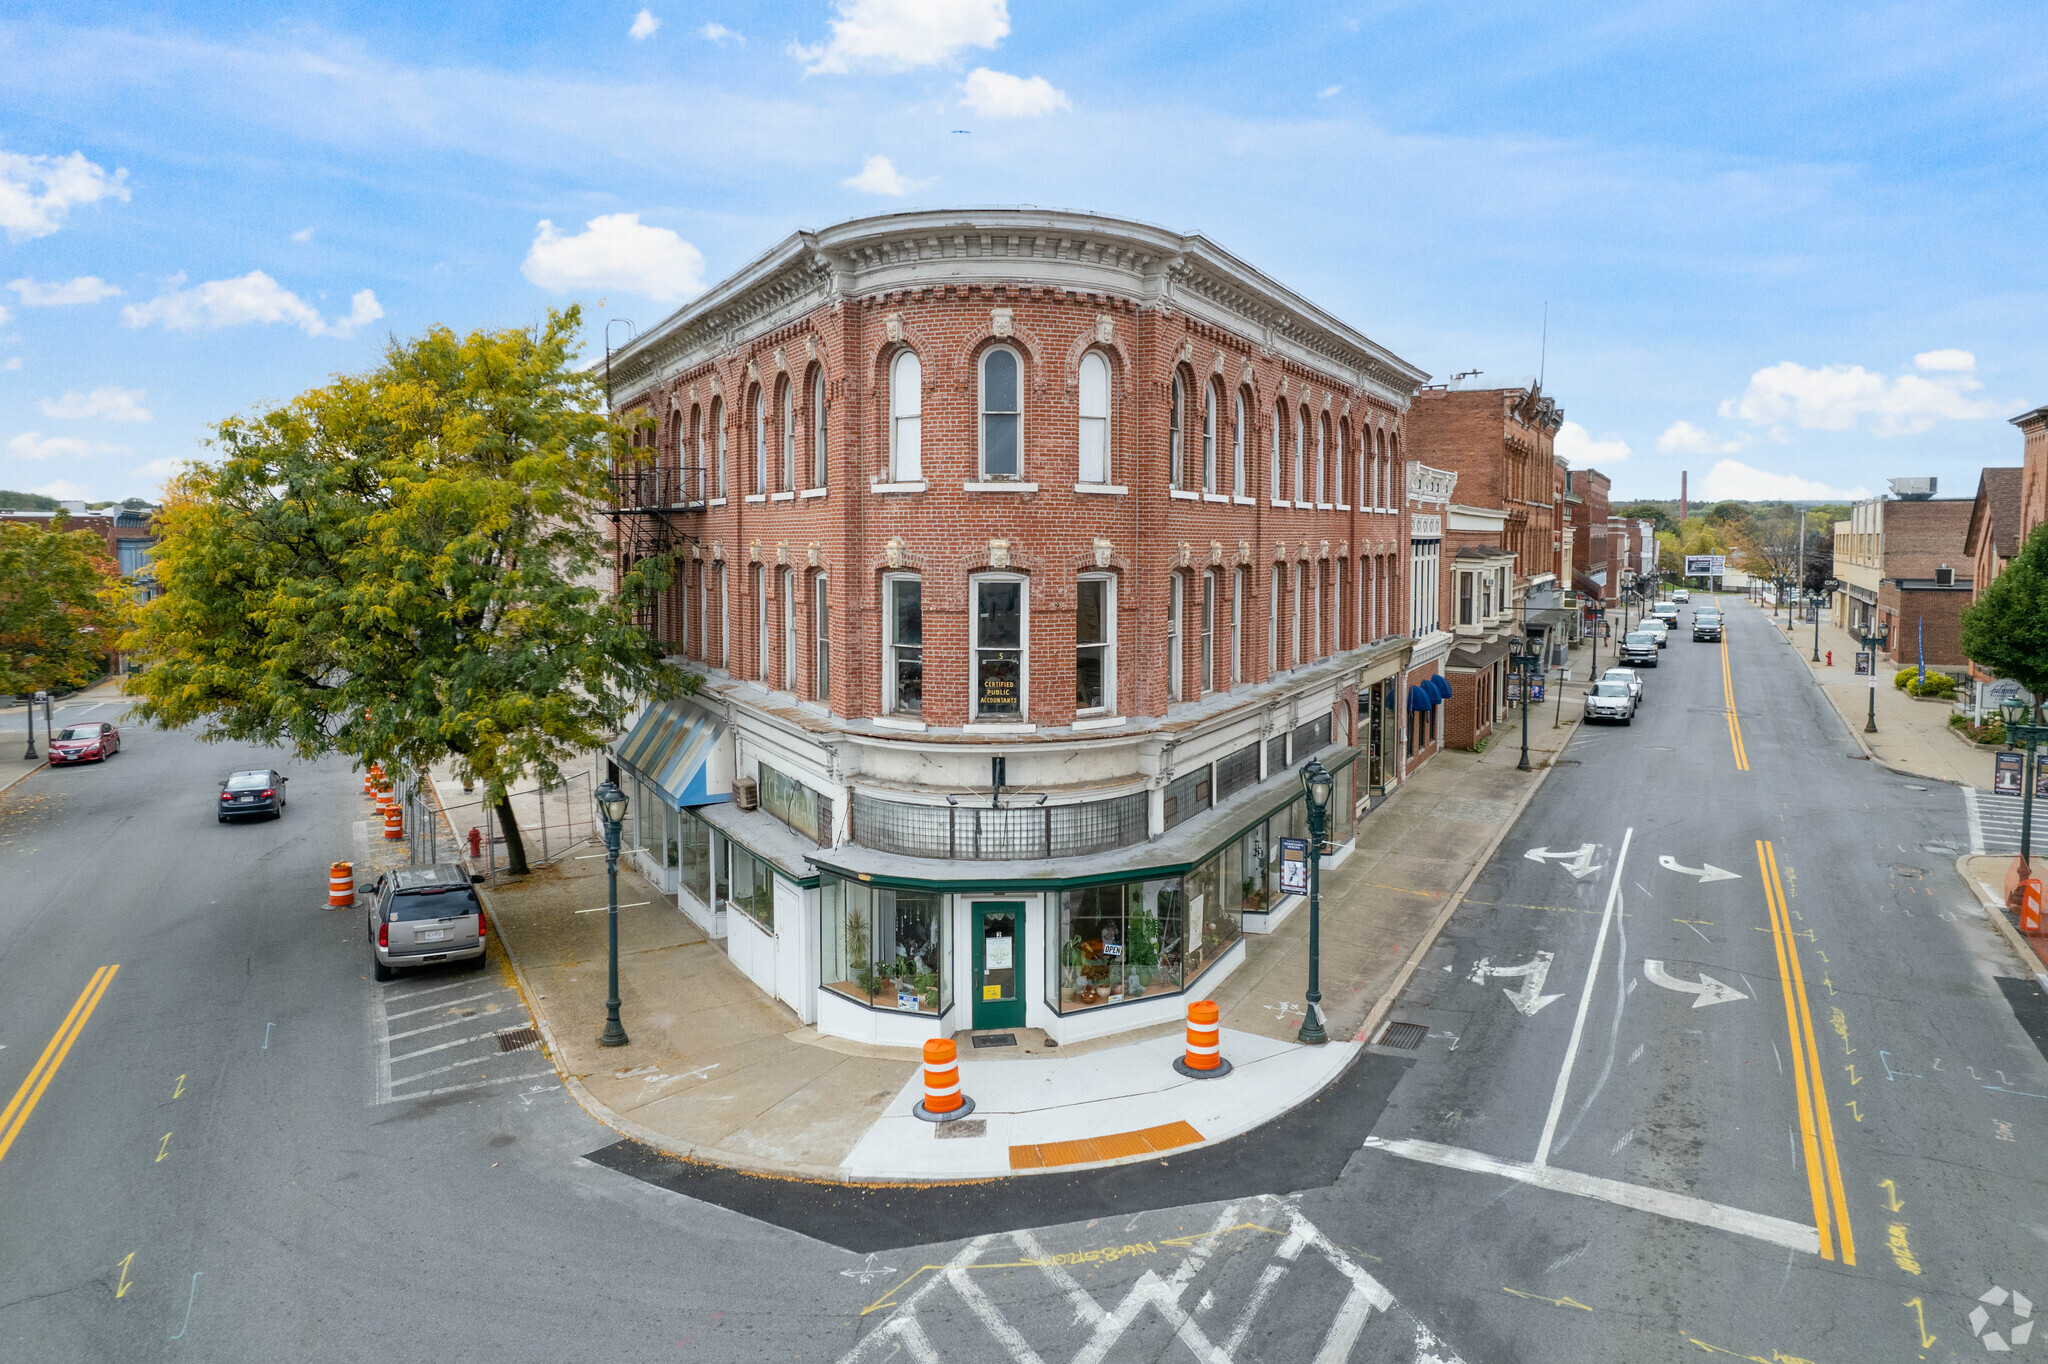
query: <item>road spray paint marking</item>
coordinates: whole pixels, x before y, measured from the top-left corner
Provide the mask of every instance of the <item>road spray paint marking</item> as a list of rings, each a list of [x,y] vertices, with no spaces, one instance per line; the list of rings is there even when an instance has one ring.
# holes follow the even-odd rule
[[[182,1339],[188,1329],[194,1301],[196,1297],[196,1281],[204,1272],[200,1271],[193,1274],[191,1285],[188,1291],[188,1307],[180,1331],[169,1339],[174,1340]]]
[[[114,1295],[118,1299],[125,1297],[126,1292],[133,1286],[129,1278],[129,1271],[136,1256],[137,1252],[131,1251],[116,1263],[121,1267]]]
[[[1614,911],[1619,895],[1624,867],[1633,832],[1631,827],[1626,830],[1617,854],[1613,877],[1569,1041],[1540,1138],[1534,1164],[1541,1167],[1547,1164],[1570,1081]]]
[[[1502,1284],[1503,1292],[1521,1299],[1543,1303],[1558,1308],[1574,1308],[1592,1313],[1594,1309],[1567,1296],[1554,1298],[1538,1294],[1515,1289]]]
[[[1887,1244],[1896,1265],[1902,1270],[1917,1276],[1923,1272],[1910,1247],[1907,1223],[1892,1223],[1888,1225]]]
[[[271,1032],[274,1027],[274,1023],[266,1022],[266,1029],[261,1050],[268,1050],[270,1044]]]
[[[1919,1335],[1921,1349],[1930,1348],[1938,1338],[1927,1332],[1925,1327],[1924,1308],[1921,1297],[1916,1298],[1904,1301],[1901,1305],[1914,1308],[1916,1316],[1916,1324]]]
[[[1899,1199],[1895,1182],[1888,1178],[1877,1182],[1879,1186],[1887,1191],[1887,1211],[1896,1213],[1902,1210],[1903,1202]]]
[[[1822,1150],[1832,1145],[1832,1129],[1802,981],[1798,972],[1796,941],[1791,938],[1779,886],[1772,874],[1772,850],[1767,842],[1759,839],[1755,845],[1771,922],[1785,1008],[1788,1038],[1794,1057],[1795,1093],[1810,1197],[1823,1258],[1835,1259],[1835,1243]],[[1846,1222],[1845,1200],[1838,1199],[1833,1206],[1842,1223],[1844,1263],[1853,1264],[1853,1243]]]
[[[4,1158],[26,1123],[120,968],[116,964],[98,968],[4,1111],[0,1111],[0,1160]]]
[[[160,1148],[153,1163],[160,1163],[166,1158],[169,1140],[174,1133],[166,1132],[161,1139]]]

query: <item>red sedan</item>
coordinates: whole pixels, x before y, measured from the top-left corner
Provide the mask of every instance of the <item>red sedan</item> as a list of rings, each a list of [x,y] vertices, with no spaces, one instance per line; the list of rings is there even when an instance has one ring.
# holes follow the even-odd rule
[[[93,760],[103,761],[119,751],[121,739],[117,726],[106,722],[72,724],[59,733],[49,744],[49,762],[51,767]]]

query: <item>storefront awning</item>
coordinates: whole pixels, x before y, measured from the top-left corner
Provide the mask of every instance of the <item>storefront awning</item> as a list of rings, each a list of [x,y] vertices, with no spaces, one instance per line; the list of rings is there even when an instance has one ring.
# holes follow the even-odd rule
[[[1424,681],[1423,685],[1432,691],[1438,701],[1449,701],[1452,697],[1452,691],[1451,686],[1447,679],[1440,674],[1433,674]]]
[[[722,720],[688,701],[674,700],[653,702],[613,747],[618,763],[661,792],[668,803],[679,809],[731,801],[732,776],[730,752],[724,741],[726,726]]]
[[[1423,712],[1434,708],[1439,702],[1434,690],[1426,683],[1430,680],[1411,686],[1408,692],[1408,709],[1412,712]]]

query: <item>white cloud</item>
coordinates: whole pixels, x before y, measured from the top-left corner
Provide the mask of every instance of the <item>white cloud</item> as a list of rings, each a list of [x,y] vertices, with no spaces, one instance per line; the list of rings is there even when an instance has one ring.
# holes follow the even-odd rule
[[[163,485],[185,468],[190,461],[183,457],[163,457],[147,462],[133,472],[144,479],[154,480],[154,489],[161,493]]]
[[[1616,464],[1627,460],[1633,451],[1619,436],[1596,441],[1579,423],[1565,421],[1559,430],[1554,441],[1555,454],[1564,457],[1573,468],[1588,468],[1600,464]]]
[[[1709,454],[1732,453],[1746,448],[1750,441],[1745,437],[1720,439],[1687,421],[1680,420],[1675,422],[1662,433],[1657,442],[1659,452]]]
[[[130,452],[128,447],[106,442],[77,437],[45,437],[39,432],[32,431],[19,434],[8,441],[7,450],[10,455],[23,459],[40,460],[51,458],[82,458],[106,454],[125,454]]]
[[[831,41],[811,46],[792,43],[789,51],[812,73],[843,74],[858,68],[899,71],[948,62],[967,47],[993,48],[1010,30],[1005,0],[836,0],[837,17],[830,22]]]
[[[351,337],[359,328],[385,315],[372,290],[362,289],[352,296],[350,313],[331,322],[324,320],[318,310],[259,269],[243,277],[208,282],[187,290],[174,285],[146,304],[130,305],[123,310],[123,323],[136,329],[160,321],[167,330],[213,329],[254,322],[267,323],[286,322],[297,326],[308,336]]]
[[[1343,89],[1342,83],[1329,85],[1319,92],[1318,98],[1326,99],[1334,96],[1340,93]]]
[[[553,292],[615,288],[670,303],[702,291],[704,259],[697,248],[670,229],[643,225],[636,214],[611,214],[588,220],[584,233],[563,236],[549,220],[542,220],[521,271],[529,281]]]
[[[655,16],[647,8],[642,8],[635,17],[629,31],[629,36],[636,41],[642,41],[652,36],[661,27],[661,20]]]
[[[141,405],[147,390],[106,386],[95,389],[89,394],[70,390],[57,399],[42,399],[39,405],[44,416],[67,420],[100,419],[116,422],[149,422],[152,418],[151,413]]]
[[[18,371],[22,369],[23,363],[21,357],[15,356],[0,364],[0,370],[9,371]],[[0,321],[4,321],[4,317],[0,317]],[[1,309],[0,314],[5,312]]]
[[[86,500],[86,490],[81,486],[66,480],[59,479],[32,490],[36,494],[62,501],[69,500]]]
[[[1792,424],[1804,429],[1845,431],[1865,421],[1872,434],[1887,436],[1925,432],[1942,419],[1967,420],[1996,416],[1997,404],[1965,396],[1983,385],[1960,369],[1930,378],[1912,373],[1891,378],[1856,365],[1832,365],[1811,369],[1788,361],[1754,372],[1742,397],[1723,401],[1720,415],[1746,420],[1757,425]],[[1925,352],[1938,363],[1922,367],[1939,370],[1967,352]]]
[[[1921,370],[1948,372],[1970,372],[1975,370],[1976,358],[1972,352],[1953,348],[1946,348],[1916,354],[1913,358],[1915,366]]]
[[[746,40],[743,35],[717,22],[707,22],[698,31],[700,36],[706,40],[721,46],[725,45],[728,41],[744,45]]]
[[[32,156],[0,150],[0,223],[12,241],[23,242],[58,232],[72,207],[92,204],[106,198],[131,199],[124,168],[110,174],[77,151],[66,157]]]
[[[11,318],[11,313],[4,305],[0,305],[0,325],[5,325]]]
[[[89,304],[123,294],[122,290],[94,276],[80,276],[64,282],[43,283],[25,276],[9,282],[8,287],[20,297],[23,303],[32,306],[59,306]]]
[[[1036,117],[1058,110],[1071,110],[1072,106],[1067,96],[1043,77],[1023,78],[982,67],[971,72],[963,84],[962,104],[979,114],[991,117]]]
[[[870,156],[859,173],[842,181],[844,185],[869,193],[893,196],[900,196],[926,185],[930,181],[914,181],[903,176],[885,155]]]
[[[315,234],[316,229],[310,226],[294,232],[290,234],[290,238],[293,242],[302,244],[311,242]]]
[[[1762,470],[1731,459],[1724,459],[1717,462],[1699,483],[1703,501],[1746,500],[1853,501],[1870,496],[1866,488],[1837,489],[1796,475]]]

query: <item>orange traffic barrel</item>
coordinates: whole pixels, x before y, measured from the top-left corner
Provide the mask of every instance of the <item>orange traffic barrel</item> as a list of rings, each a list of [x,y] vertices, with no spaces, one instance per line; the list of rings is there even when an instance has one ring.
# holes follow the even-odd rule
[[[351,862],[337,861],[330,866],[330,884],[328,904],[330,908],[346,908],[354,905],[355,895]]]
[[[2020,884],[2020,925],[2023,932],[2031,936],[2043,936],[2043,881],[2039,878],[2029,878]]]
[[[384,826],[383,835],[386,840],[400,840],[404,838],[402,807],[394,802],[384,809]]]
[[[1191,1001],[1188,1006],[1185,1039],[1185,1055],[1173,1061],[1175,1071],[1191,1078],[1219,1078],[1232,1070],[1231,1063],[1220,1055],[1220,1009],[1214,1000]]]
[[[375,792],[375,806],[381,812],[387,812],[395,806],[392,783],[387,779],[380,779]]]
[[[926,1040],[923,1047],[925,1098],[912,1109],[915,1116],[929,1122],[946,1122],[965,1117],[974,1110],[974,1101],[961,1092],[956,1044],[948,1037]]]

